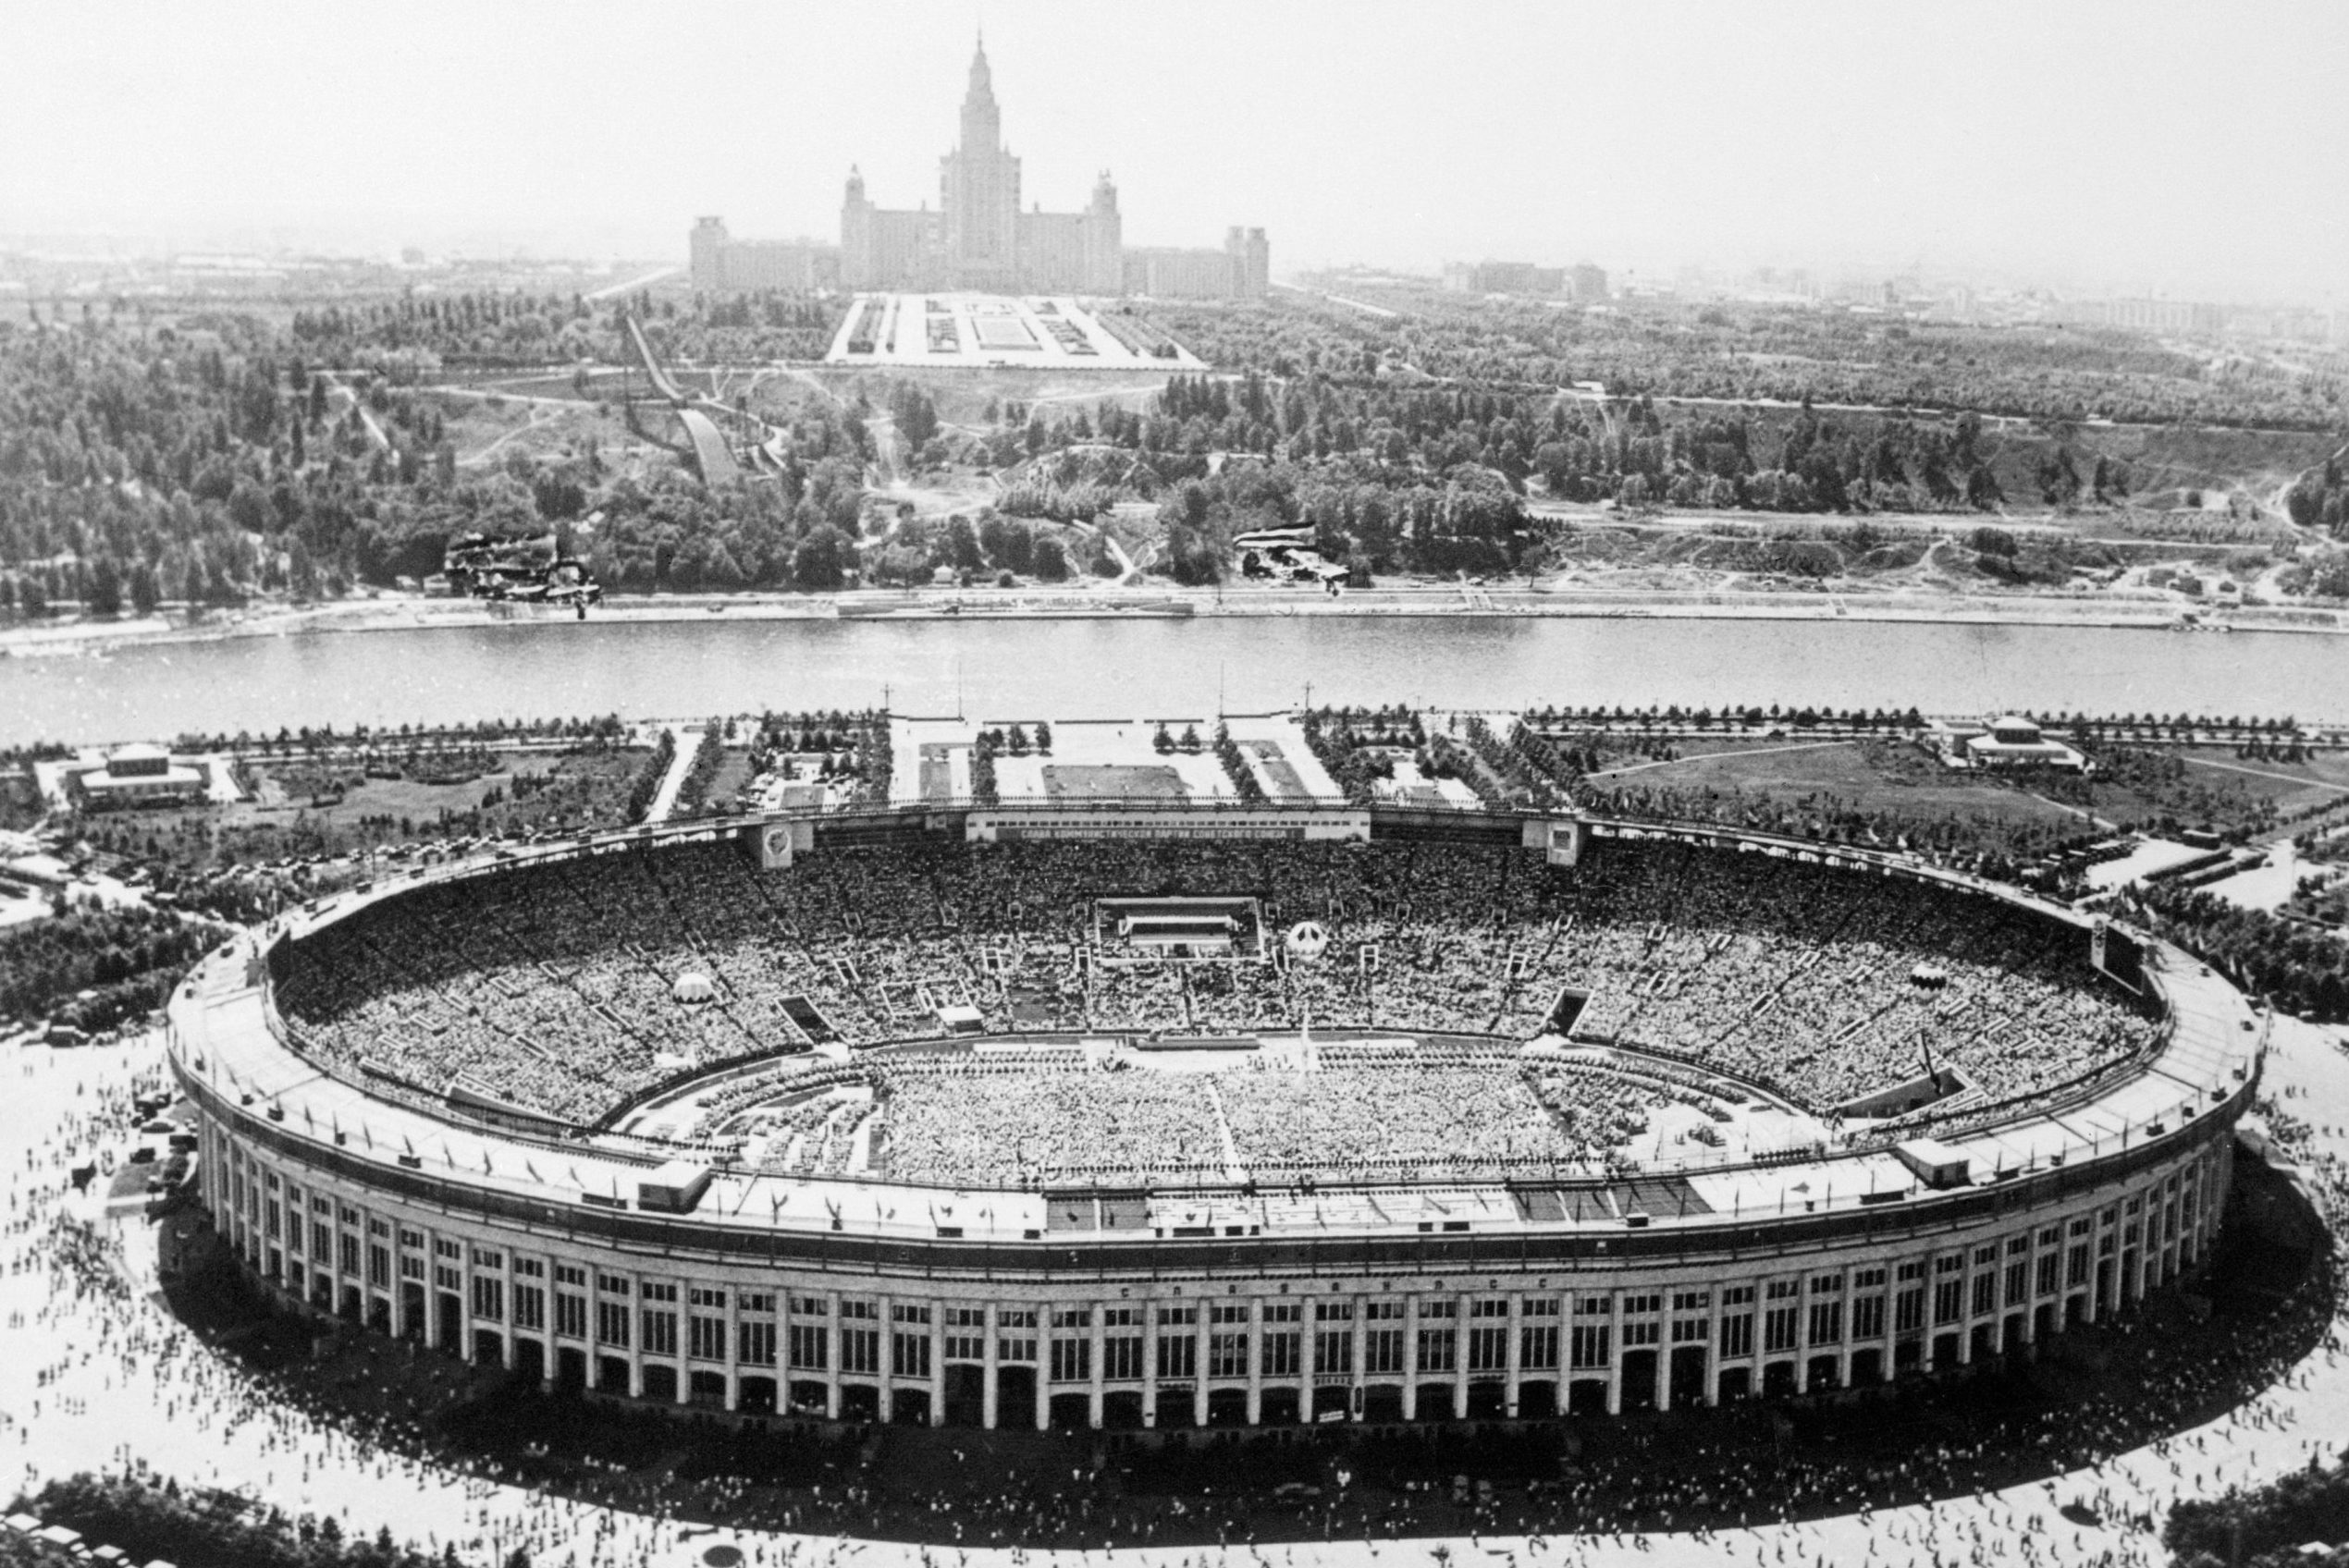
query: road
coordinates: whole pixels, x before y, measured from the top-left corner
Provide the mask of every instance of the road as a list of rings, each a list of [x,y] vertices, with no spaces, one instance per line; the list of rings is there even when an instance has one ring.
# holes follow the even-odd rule
[[[378,451],[390,450],[391,442],[364,402],[343,378],[342,373],[327,370],[316,373],[326,379],[332,411],[338,414],[355,410],[367,434],[371,445]]]
[[[614,284],[586,293],[582,297],[587,301],[597,301],[632,293],[675,275],[684,269],[675,264],[658,268],[625,282]]]

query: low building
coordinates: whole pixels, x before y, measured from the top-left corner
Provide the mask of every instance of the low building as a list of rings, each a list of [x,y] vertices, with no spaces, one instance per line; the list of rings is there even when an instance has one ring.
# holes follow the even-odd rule
[[[174,760],[164,747],[143,742],[123,746],[109,753],[101,766],[69,775],[69,788],[83,809],[99,810],[128,807],[195,803],[204,800],[209,783],[203,769]]]
[[[773,290],[808,292],[838,287],[841,275],[841,253],[838,248],[806,239],[787,241],[732,239],[720,217],[701,217],[690,237],[691,283],[696,292],[714,293]]]
[[[1138,248],[1125,251],[1122,263],[1125,293],[1163,300],[1244,300],[1262,298],[1266,268],[1261,230],[1252,230],[1253,239],[1240,238],[1236,229],[1224,249]]]
[[[1475,263],[1447,263],[1443,270],[1443,286],[1447,291],[1569,300],[1578,303],[1598,303],[1609,298],[1606,274],[1588,262],[1571,266],[1543,267],[1530,263],[1489,261]]]
[[[1923,739],[1952,767],[1987,768],[2007,766],[2037,766],[2081,773],[2089,771],[2088,760],[2072,746],[2048,738],[2039,724],[2011,714],[1978,723],[1935,719]]]

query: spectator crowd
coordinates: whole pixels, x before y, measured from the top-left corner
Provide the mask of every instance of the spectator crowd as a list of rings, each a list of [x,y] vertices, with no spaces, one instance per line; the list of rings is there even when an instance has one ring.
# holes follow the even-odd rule
[[[593,1122],[694,1072],[763,1054],[784,1059],[714,1089],[699,1105],[698,1137],[756,1139],[762,1164],[813,1173],[871,1171],[952,1182],[1248,1170],[1299,1175],[1430,1170],[1465,1175],[1599,1157],[1638,1133],[1660,1090],[1656,1081],[1519,1063],[1514,1046],[1556,1033],[1744,1080],[1822,1117],[1890,1088],[1925,1084],[1937,1115],[2048,1091],[2143,1052],[2158,1025],[2092,975],[2085,935],[2022,904],[1951,888],[1672,841],[1611,841],[1571,870],[1517,849],[1466,844],[1117,841],[827,847],[787,869],[765,870],[732,841],[555,861],[425,887],[373,905],[275,950],[275,996],[294,1044],[325,1063],[431,1095],[454,1084],[565,1121]],[[1312,1072],[1108,1072],[1076,1048],[1078,1039],[1251,1038],[1301,1034],[1320,1043]],[[1208,897],[1250,910],[1229,945],[1112,939],[1101,900]],[[809,1048],[924,1040],[937,1048],[843,1061]],[[1318,957],[1293,956],[1278,935],[1307,920],[1329,933]],[[1043,1036],[1045,1049],[974,1053],[970,1046],[1004,1035]]]

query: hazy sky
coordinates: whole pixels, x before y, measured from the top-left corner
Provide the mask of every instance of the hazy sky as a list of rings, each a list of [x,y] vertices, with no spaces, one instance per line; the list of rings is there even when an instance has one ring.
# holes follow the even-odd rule
[[[1330,260],[1423,266],[1449,259],[1595,260],[1617,274],[1667,274],[1680,263],[1993,267],[2092,287],[2349,304],[2349,0],[1869,3],[1325,4],[1286,0],[792,5],[683,0],[264,5],[219,0],[130,5],[0,0],[11,68],[0,108],[0,234],[123,233],[197,245],[224,238],[368,246],[527,245],[564,252],[681,260],[691,219],[720,213],[739,236],[836,235],[842,180],[855,162],[883,205],[934,204],[977,26],[984,25],[1008,142],[1024,159],[1025,196],[1057,210],[1081,205],[1099,167],[1114,172],[1129,244],[1214,244],[1232,223],[1268,227],[1276,271]]]

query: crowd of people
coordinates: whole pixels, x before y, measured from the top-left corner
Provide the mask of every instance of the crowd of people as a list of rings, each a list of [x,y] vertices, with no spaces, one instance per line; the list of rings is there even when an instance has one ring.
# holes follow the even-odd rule
[[[2018,904],[1943,887],[1669,841],[1609,841],[1571,870],[1517,849],[1454,844],[1122,841],[827,848],[788,869],[766,870],[728,841],[560,862],[425,887],[358,913],[277,950],[275,994],[300,1047],[333,1065],[373,1067],[433,1088],[458,1081],[554,1117],[590,1122],[681,1073],[755,1054],[836,1040],[854,1047],[945,1035],[949,1010],[972,1009],[983,1034],[1049,1032],[1132,1037],[1352,1032],[1527,1041],[1561,1027],[1566,998],[1582,998],[1573,1037],[1643,1049],[1754,1083],[1823,1115],[1877,1092],[1944,1074],[1993,1105],[2056,1086],[2146,1049],[2157,1023],[2092,976],[2085,937]],[[1310,1124],[1330,1148],[1384,1137],[1495,1160],[1560,1153],[1556,1121],[1510,1073],[1444,1077],[1411,1094],[1390,1074],[1359,1098],[1343,1074],[1235,1085],[1224,1096],[1230,1130]],[[1226,951],[1105,962],[1096,900],[1174,896],[1254,900],[1265,936]],[[1278,935],[1310,919],[1330,937],[1318,956],[1293,956]],[[1123,1111],[1070,1111],[1064,1130],[1112,1128]],[[1108,1077],[1086,1072],[1069,1085],[1077,1099],[1108,1094]],[[1331,1158],[1267,1145],[1256,1153],[1268,1164]],[[898,1121],[889,1147],[909,1159],[906,1128],[935,1121]],[[980,1088],[1015,1109],[1021,1090]],[[1593,1102],[1594,1128],[1616,1114]]]
[[[951,1185],[1032,1184],[1043,1180],[1149,1180],[1222,1173],[1227,1165],[1215,1111],[1202,1074],[1127,1071],[954,1075],[888,1072],[877,1170],[895,1179]]]
[[[877,1175],[905,1182],[954,1186],[1032,1186],[1053,1183],[1430,1177],[1485,1179],[1605,1162],[1646,1127],[1656,1102],[1714,1103],[1687,1086],[1554,1057],[1524,1060],[1498,1043],[1395,1040],[1320,1043],[1297,1059],[1254,1057],[1211,1071],[1153,1071],[1145,1053],[1091,1053],[1072,1046],[1019,1044],[976,1052],[957,1045],[865,1055],[843,1062],[801,1056],[765,1065],[694,1099],[691,1142],[738,1148],[752,1168],[777,1173]]]

